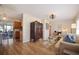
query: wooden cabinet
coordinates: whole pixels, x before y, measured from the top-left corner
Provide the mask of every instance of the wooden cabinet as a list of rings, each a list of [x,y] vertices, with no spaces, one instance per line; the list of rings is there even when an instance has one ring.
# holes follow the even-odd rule
[[[43,38],[43,24],[38,22],[39,21],[34,21],[36,22],[32,22],[30,25],[30,41],[34,42],[40,39],[41,38]]]
[[[22,22],[18,21],[14,21],[14,29],[20,29],[21,31],[22,27]]]
[[[15,31],[15,39],[20,39],[20,31]]]
[[[22,30],[22,22],[20,21],[14,21],[13,30],[14,28],[14,40],[17,41],[22,41],[22,37],[21,39],[22,33],[21,34]]]

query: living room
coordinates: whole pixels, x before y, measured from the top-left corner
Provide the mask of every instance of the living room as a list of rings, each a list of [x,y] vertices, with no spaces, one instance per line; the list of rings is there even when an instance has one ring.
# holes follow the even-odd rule
[[[18,54],[29,55],[51,55],[49,54],[53,55],[57,55],[55,54],[59,55],[68,54],[70,55],[75,54],[79,54],[79,50],[78,52],[79,47],[78,42],[79,44],[78,36],[79,32],[78,28],[79,20],[78,21],[79,17],[79,5],[77,4],[70,4],[72,5],[68,4],[43,4],[45,5],[41,4],[1,4],[0,7],[0,15],[1,15],[0,17],[2,22],[11,21],[8,23],[11,23],[12,21],[13,27],[13,38],[10,40],[6,39],[8,40],[1,39],[1,44],[4,48],[1,51],[3,55],[7,54],[11,55],[9,54],[16,55],[14,54],[20,55]],[[4,32],[5,28],[4,30],[3,28],[3,34]],[[0,23],[1,24],[6,24],[4,23]],[[28,47],[28,48],[26,47],[27,45]],[[67,41],[65,42],[62,41]],[[8,49],[7,47],[8,45]],[[14,49],[13,47],[14,45]],[[3,27],[4,29],[4,26]],[[24,48],[21,48],[22,47]]]

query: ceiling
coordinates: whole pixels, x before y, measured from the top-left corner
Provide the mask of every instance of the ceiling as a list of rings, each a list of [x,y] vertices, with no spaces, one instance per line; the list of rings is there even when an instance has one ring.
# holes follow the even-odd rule
[[[43,19],[47,18],[49,15],[53,13],[55,15],[55,19],[60,20],[71,20],[72,19],[78,14],[79,10],[79,5],[75,4],[74,5],[72,4],[2,4],[4,5],[0,5],[0,14],[4,13],[4,12],[10,17],[16,17],[20,18],[22,13],[30,14],[31,15],[38,18]]]

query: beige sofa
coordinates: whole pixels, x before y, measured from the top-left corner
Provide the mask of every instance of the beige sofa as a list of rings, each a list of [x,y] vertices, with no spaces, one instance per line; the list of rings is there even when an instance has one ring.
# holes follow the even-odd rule
[[[75,55],[79,54],[79,46],[78,39],[77,41],[76,39],[77,43],[71,43],[63,41],[63,38],[61,38],[55,45],[55,46],[58,50],[59,53],[57,54],[63,55],[64,54]]]

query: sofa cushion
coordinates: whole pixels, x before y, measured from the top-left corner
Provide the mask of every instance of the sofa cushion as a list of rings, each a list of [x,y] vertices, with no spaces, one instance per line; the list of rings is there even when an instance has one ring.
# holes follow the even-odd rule
[[[67,42],[71,43],[75,43],[75,37],[72,35],[67,35],[64,37],[64,41]]]

